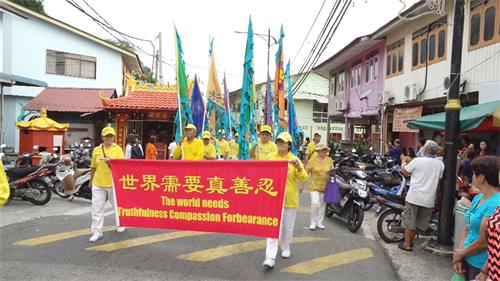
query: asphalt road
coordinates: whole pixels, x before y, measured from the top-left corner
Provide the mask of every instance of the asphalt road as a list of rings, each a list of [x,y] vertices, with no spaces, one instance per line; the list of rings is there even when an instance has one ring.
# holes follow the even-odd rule
[[[277,258],[276,266],[269,271],[262,266],[265,250],[264,239],[257,237],[149,229],[129,229],[124,233],[118,233],[113,229],[114,218],[111,206],[107,206],[104,238],[95,243],[89,243],[90,231],[90,201],[80,200],[71,202],[55,197],[45,206],[35,206],[28,202],[14,201],[0,211],[0,280],[218,280],[397,280],[397,276],[383,250],[370,233],[369,227],[365,226],[354,234],[350,233],[340,220],[325,218],[326,230],[309,231],[306,227],[309,223],[309,193],[301,196],[301,203],[295,228],[291,259]]]

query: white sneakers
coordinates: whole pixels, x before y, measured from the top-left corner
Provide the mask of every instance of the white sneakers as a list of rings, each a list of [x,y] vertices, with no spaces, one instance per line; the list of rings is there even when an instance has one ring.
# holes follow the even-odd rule
[[[116,231],[119,233],[121,233],[125,232],[126,228],[124,227],[117,227]]]
[[[263,264],[263,266],[267,267],[268,268],[273,268],[275,264],[275,260],[273,259],[266,259]]]
[[[321,224],[317,224],[319,225],[317,227],[322,230],[326,229],[325,228],[325,226]]]
[[[309,227],[309,230],[315,230],[316,229],[316,225],[315,224],[311,224]]]
[[[97,232],[95,233],[90,237],[89,242],[93,243],[94,242],[95,242],[103,237],[103,234],[101,232]]]
[[[281,257],[286,259],[289,258],[290,258],[291,254],[290,250],[282,250]]]

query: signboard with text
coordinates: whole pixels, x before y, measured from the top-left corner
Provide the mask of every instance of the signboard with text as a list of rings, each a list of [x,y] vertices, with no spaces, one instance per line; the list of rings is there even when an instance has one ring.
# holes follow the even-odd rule
[[[120,226],[129,227],[158,228],[239,234],[278,238],[280,228],[288,165],[286,161],[157,161],[113,159],[111,163],[117,208],[117,219]]]
[[[422,110],[423,106],[415,106],[417,107],[395,108],[394,107],[393,122],[393,127],[392,131],[395,132],[418,132],[419,130],[412,129],[408,128],[407,123],[407,121],[419,118],[422,114]]]

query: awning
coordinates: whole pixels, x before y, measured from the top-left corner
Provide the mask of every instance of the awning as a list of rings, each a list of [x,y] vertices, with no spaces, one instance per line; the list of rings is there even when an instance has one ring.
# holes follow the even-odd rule
[[[500,106],[500,100],[497,101],[481,104],[465,107],[460,110],[460,131],[462,132],[472,130],[484,126],[483,121],[489,123],[488,119],[495,121],[491,123],[491,130],[499,130],[500,128],[495,126],[498,121],[494,120],[495,119],[500,118],[500,116],[496,116],[495,111],[499,112]],[[425,116],[408,122],[408,127],[412,129],[430,129],[440,131],[445,130],[445,112],[444,112],[434,114]]]
[[[0,84],[4,85],[5,86],[27,86],[42,87],[46,87],[48,86],[46,82],[21,76],[3,72],[0,72]]]
[[[115,89],[109,88],[62,88],[50,87],[45,89],[41,92],[23,108],[26,110],[38,111],[42,108],[46,108],[47,111],[52,112],[69,112],[92,113],[104,110],[104,107],[101,101],[100,93],[107,98],[111,98],[116,93]]]

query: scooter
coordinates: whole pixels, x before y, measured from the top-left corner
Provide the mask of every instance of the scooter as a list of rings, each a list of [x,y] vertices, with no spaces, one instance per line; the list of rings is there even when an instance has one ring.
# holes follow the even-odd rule
[[[45,205],[51,198],[51,191],[48,186],[47,179],[49,175],[53,174],[56,164],[46,164],[48,165],[37,166],[19,167],[7,168],[5,172],[8,178],[10,191],[10,196],[7,203],[14,198],[21,198],[22,200],[26,200],[36,205]]]
[[[335,204],[327,204],[325,215],[330,218],[334,214],[342,218],[347,221],[347,228],[354,233],[361,227],[364,217],[363,202],[368,196],[368,189],[365,182],[361,180],[353,178],[346,182],[341,176],[334,176],[339,186],[341,199],[339,203]]]
[[[57,167],[56,172],[57,180],[56,185],[60,185],[64,191],[64,198],[69,198],[70,202],[76,197],[81,197],[92,201],[92,191],[90,187],[91,169],[74,169],[72,159],[66,155],[63,160]]]

